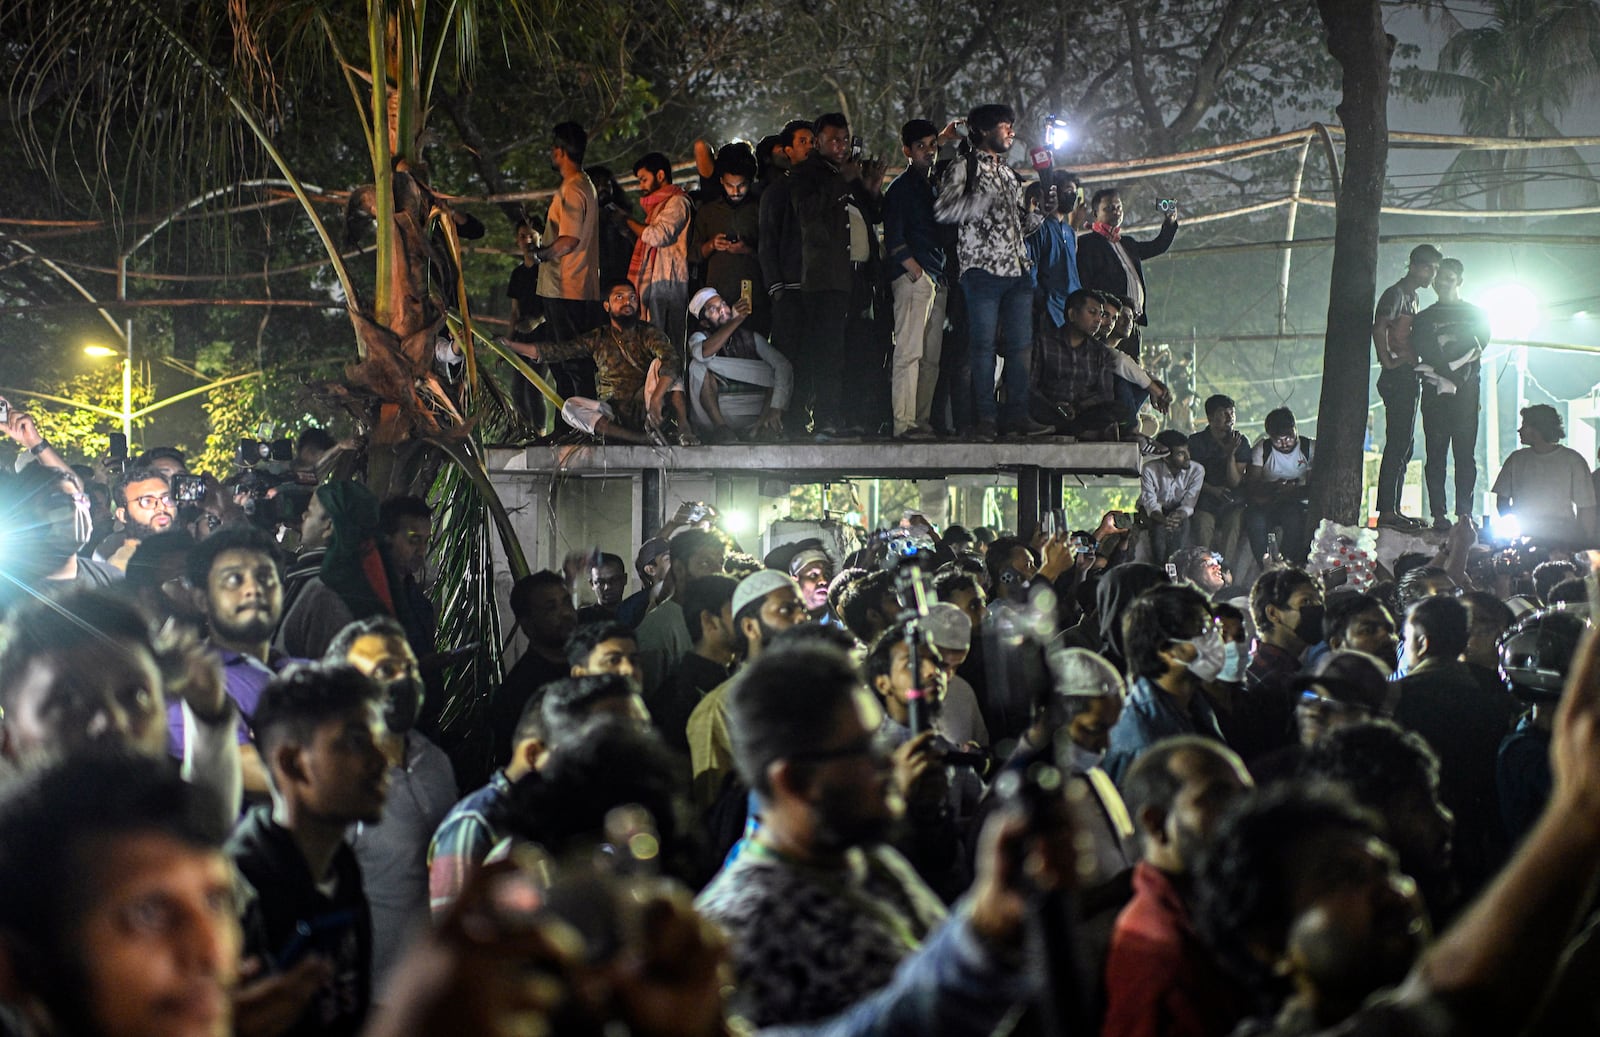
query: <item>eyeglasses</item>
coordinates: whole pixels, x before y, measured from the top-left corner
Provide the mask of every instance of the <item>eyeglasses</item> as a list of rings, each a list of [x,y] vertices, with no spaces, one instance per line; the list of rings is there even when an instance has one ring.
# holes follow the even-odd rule
[[[132,502],[147,510],[155,508],[159,505],[171,508],[174,504],[174,500],[170,493],[157,495],[143,495],[133,498]]]

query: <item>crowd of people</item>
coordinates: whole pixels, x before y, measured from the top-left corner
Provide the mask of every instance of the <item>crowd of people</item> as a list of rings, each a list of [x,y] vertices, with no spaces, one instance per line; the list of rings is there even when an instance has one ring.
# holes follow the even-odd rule
[[[477,647],[442,643],[427,563],[436,527],[427,499],[380,496],[337,471],[351,445],[313,428],[291,441],[241,444],[238,471],[219,481],[170,446],[73,467],[20,408],[0,423],[20,453],[0,490],[0,1032],[22,1036],[634,1034],[644,1037],[943,1035],[1406,1035],[1588,1032],[1600,1019],[1589,970],[1600,948],[1600,653],[1589,615],[1597,598],[1593,479],[1550,408],[1532,407],[1493,493],[1525,531],[1511,546],[1483,544],[1471,519],[1477,366],[1488,332],[1459,295],[1463,269],[1424,245],[1373,320],[1392,442],[1379,489],[1380,526],[1417,532],[1397,504],[1406,399],[1422,401],[1430,498],[1444,543],[1366,575],[1307,568],[1314,445],[1287,409],[1271,410],[1252,445],[1226,395],[1207,399],[1204,429],[1160,432],[1146,454],[1136,506],[1084,522],[1053,508],[1008,530],[937,526],[919,513],[872,533],[829,524],[751,553],[703,502],[687,502],[643,543],[598,545],[515,581],[504,604],[517,634],[489,686],[462,688],[455,666]],[[1054,171],[1026,189],[1008,165],[1011,113],[985,105],[959,125],[907,124],[907,170],[883,191],[881,165],[856,158],[843,116],[792,123],[757,149],[706,150],[699,196],[676,188],[665,156],[641,158],[642,222],[608,171],[583,168],[582,129],[557,126],[551,155],[564,180],[542,229],[518,228],[525,259],[511,283],[518,350],[552,366],[569,421],[602,438],[850,434],[866,407],[843,390],[866,336],[891,327],[877,402],[896,437],[1063,434],[1119,439],[1144,403],[1172,395],[1134,362],[1145,297],[1140,263],[1167,248],[1177,223],[1148,243],[1121,236],[1121,199]],[[1457,520],[1442,505],[1447,451],[1455,451]]]
[[[624,551],[590,550],[516,581],[506,603],[524,646],[500,680],[443,724],[442,677],[460,646],[441,645],[425,565],[434,528],[426,500],[388,498],[326,470],[345,446],[314,430],[276,448],[284,468],[270,497],[188,471],[181,451],[158,447],[126,461],[107,488],[69,466],[20,411],[3,428],[22,448],[17,472],[0,477],[6,611],[0,639],[0,1029],[22,1035],[595,1033],[709,1037],[751,1027],[790,1034],[989,1034],[1016,1024],[1064,1034],[1565,1033],[1600,1021],[1586,969],[1595,952],[1592,893],[1600,862],[1600,648],[1588,631],[1593,567],[1564,544],[1488,553],[1460,522],[1436,556],[1406,555],[1362,589],[1267,554],[1248,589],[1214,551],[1183,545],[1209,489],[1224,502],[1296,440],[1292,416],[1274,417],[1249,463],[1226,406],[1203,431],[1148,462],[1137,516],[1115,511],[1074,532],[1052,511],[1020,531],[935,527],[919,514],[865,537],[827,528],[753,556],[719,527],[715,508],[689,501],[651,538]],[[1190,459],[1207,448],[1228,459],[1219,484]]]
[[[1015,114],[1005,105],[983,105],[944,126],[914,118],[901,129],[904,168],[886,184],[886,163],[866,156],[843,113],[793,121],[757,143],[698,144],[690,189],[674,183],[674,165],[658,152],[635,161],[638,209],[610,168],[583,165],[588,134],[575,122],[554,126],[550,156],[562,179],[542,220],[532,214],[515,229],[520,260],[508,280],[512,329],[505,344],[546,368],[564,402],[560,415],[574,436],[624,442],[692,445],[758,439],[891,437],[901,441],[1046,436],[1091,440],[1140,439],[1140,408],[1170,409],[1175,393],[1140,363],[1140,329],[1148,322],[1143,262],[1167,251],[1178,229],[1174,206],[1164,203],[1161,231],[1147,241],[1124,234],[1122,195],[1111,185],[1088,195],[1072,172],[1051,169],[1029,183],[1005,160],[1013,146]],[[535,423],[545,419],[541,397],[520,385],[521,405]]]

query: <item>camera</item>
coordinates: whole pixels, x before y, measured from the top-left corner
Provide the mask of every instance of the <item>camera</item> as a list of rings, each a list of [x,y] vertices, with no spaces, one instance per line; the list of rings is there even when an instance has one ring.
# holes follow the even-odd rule
[[[11,411],[9,402],[0,398],[0,424],[9,423]]]
[[[288,438],[268,441],[244,438],[239,441],[236,451],[235,459],[240,465],[251,466],[264,462],[289,462],[294,459],[293,444]]]
[[[178,474],[172,477],[172,495],[175,502],[179,504],[193,504],[198,503],[204,499],[207,489],[204,477],[200,475],[186,474]]]
[[[862,137],[858,136],[853,136],[851,143],[851,159],[858,160],[862,157],[864,149],[864,142]]]
[[[1177,202],[1173,199],[1160,199],[1157,203],[1159,210],[1165,215],[1170,216],[1175,213],[1177,206]]]

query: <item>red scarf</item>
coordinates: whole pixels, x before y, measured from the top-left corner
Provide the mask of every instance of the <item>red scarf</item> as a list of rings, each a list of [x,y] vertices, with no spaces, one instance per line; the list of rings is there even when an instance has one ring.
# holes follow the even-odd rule
[[[1121,227],[1119,226],[1114,227],[1101,222],[1093,222],[1092,227],[1093,231],[1107,238],[1114,243],[1120,243]]]
[[[687,193],[676,185],[669,183],[641,198],[641,205],[646,214],[646,224],[650,221],[659,207],[670,198]],[[629,277],[636,286],[646,257],[653,247],[646,245],[642,239],[635,241],[635,247],[630,260]]]

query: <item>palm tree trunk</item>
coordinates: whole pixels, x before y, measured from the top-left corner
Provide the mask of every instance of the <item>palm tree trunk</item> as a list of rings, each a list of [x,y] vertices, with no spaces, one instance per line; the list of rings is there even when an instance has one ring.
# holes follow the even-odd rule
[[[1380,222],[1388,144],[1386,109],[1393,39],[1384,33],[1379,0],[1317,0],[1327,35],[1329,52],[1341,66],[1343,96],[1337,110],[1346,135],[1345,176],[1338,200],[1316,455],[1311,485],[1311,514],[1349,525],[1364,520],[1363,451],[1369,394],[1370,331],[1376,286]]]

